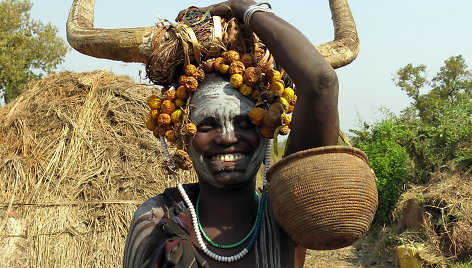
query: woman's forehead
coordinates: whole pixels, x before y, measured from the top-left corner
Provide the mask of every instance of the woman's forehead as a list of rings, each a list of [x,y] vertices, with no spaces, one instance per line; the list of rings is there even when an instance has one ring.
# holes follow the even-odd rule
[[[216,77],[211,77],[209,81],[201,85],[197,91],[193,95],[191,99],[191,105],[190,120],[196,124],[205,118],[212,117],[221,120],[232,120],[238,116],[247,114],[254,106],[254,102],[247,97],[242,95],[238,90],[231,86],[227,80]]]

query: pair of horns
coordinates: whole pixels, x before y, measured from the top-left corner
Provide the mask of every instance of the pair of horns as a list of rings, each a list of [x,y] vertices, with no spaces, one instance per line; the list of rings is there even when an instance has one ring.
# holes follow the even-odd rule
[[[74,0],[69,15],[67,23],[67,38],[69,43],[73,48],[82,53],[90,56],[126,62],[135,62],[146,63],[151,50],[147,47],[149,43],[145,40],[148,40],[154,30],[154,27],[127,28],[121,29],[106,29],[94,28],[93,24],[95,0]],[[359,49],[359,41],[355,24],[347,0],[329,0],[335,32],[335,36],[333,41],[316,46],[321,55],[335,68],[341,67],[350,63],[357,57]]]

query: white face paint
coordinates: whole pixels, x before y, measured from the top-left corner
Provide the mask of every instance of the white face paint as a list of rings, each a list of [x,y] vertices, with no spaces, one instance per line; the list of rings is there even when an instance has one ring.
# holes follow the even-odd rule
[[[232,87],[226,78],[213,74],[208,74],[203,82],[199,85],[199,89],[194,93],[191,99],[191,105],[192,109],[190,113],[190,120],[198,126],[201,121],[207,118],[212,118],[216,119],[221,129],[220,135],[231,137],[235,135],[234,122],[234,118],[239,115],[246,115],[254,106],[254,102],[249,98],[244,96],[237,90]],[[198,176],[215,185],[218,185],[204,160],[204,156],[196,151],[191,140],[189,143],[189,154],[191,157]],[[265,141],[261,136],[259,145],[255,151],[250,155],[251,159],[243,175],[247,179],[252,179],[257,172],[264,157],[265,145]]]

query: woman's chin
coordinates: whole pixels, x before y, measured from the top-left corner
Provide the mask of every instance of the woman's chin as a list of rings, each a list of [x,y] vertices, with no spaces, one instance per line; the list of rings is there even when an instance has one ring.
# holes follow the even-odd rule
[[[243,185],[244,185],[250,181],[250,177],[246,176],[244,171],[221,171],[213,175],[213,178],[209,181],[207,180],[205,181],[213,186],[220,188],[226,188],[230,189],[237,188]]]

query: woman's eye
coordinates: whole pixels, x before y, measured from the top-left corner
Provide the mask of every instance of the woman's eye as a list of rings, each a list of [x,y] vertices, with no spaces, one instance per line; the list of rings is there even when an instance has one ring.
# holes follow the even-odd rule
[[[254,128],[254,125],[248,120],[241,120],[237,122],[236,121],[236,125],[237,127],[245,129]]]
[[[218,126],[216,122],[210,121],[203,121],[205,122],[201,122],[197,127],[198,131],[201,132],[207,132],[216,129]]]

